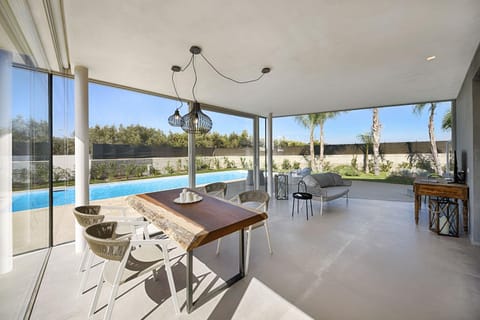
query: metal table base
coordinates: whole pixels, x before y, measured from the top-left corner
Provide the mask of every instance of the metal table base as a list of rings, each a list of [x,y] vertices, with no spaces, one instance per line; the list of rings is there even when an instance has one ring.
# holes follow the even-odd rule
[[[243,229],[239,231],[239,273],[235,275],[231,278],[225,281],[225,283],[215,289],[211,294],[215,294],[216,292],[221,291],[231,286],[238,281],[245,277],[245,264],[244,241],[244,231]],[[188,251],[187,251],[186,286],[186,307],[187,313],[191,313],[194,309],[195,305],[198,301],[193,301],[193,292],[192,288],[193,274],[193,249]]]

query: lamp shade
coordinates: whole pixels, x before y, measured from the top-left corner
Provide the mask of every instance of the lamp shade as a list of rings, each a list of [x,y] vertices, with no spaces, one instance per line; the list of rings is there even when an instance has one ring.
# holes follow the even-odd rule
[[[168,118],[168,122],[171,126],[180,127],[182,126],[183,122],[182,117],[180,114],[178,109],[176,109],[174,113]]]
[[[184,131],[188,133],[197,134],[202,134],[207,133],[211,130],[212,126],[212,121],[210,117],[203,113],[198,102],[194,102],[192,110],[181,118],[183,122],[181,126]]]

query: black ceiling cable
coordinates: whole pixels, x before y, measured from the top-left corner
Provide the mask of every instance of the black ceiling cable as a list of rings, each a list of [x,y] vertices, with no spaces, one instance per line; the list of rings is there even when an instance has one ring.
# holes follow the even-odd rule
[[[192,55],[192,65],[194,73],[194,83],[192,87],[192,95],[195,102],[197,102],[197,100],[195,94],[195,89],[197,82],[198,79],[196,70],[195,65],[195,57],[196,56]]]
[[[263,68],[262,71],[261,75],[255,79],[247,80],[243,81],[237,80],[225,75],[218,70],[203,54],[204,53],[200,53],[201,56],[214,71],[219,75],[224,78],[236,83],[240,84],[244,84],[258,81],[259,80],[267,73],[271,70],[268,68]]]

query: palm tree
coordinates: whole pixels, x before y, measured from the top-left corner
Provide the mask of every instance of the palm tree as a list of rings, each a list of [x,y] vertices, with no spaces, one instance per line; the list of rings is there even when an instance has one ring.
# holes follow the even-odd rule
[[[434,168],[436,173],[440,175],[442,174],[441,166],[439,161],[434,132],[434,118],[436,107],[436,103],[431,102],[433,103],[429,103],[429,121],[428,126],[430,142],[431,152],[434,164]],[[416,104],[413,109],[413,112],[418,115],[422,113],[425,108],[427,104],[423,103],[424,104]]]
[[[363,149],[364,153],[364,162],[363,160],[364,167],[364,171],[365,173],[369,173],[368,160],[369,150],[373,140],[371,131],[366,133],[360,134],[356,137],[364,144],[364,146],[360,148]]]
[[[316,114],[317,116],[317,121],[316,121],[319,126],[320,136],[319,141],[320,145],[319,160],[318,169],[319,171],[323,171],[324,158],[324,125],[326,121],[327,120],[335,117],[340,113],[338,112],[326,112],[324,113],[320,113]]]
[[[309,138],[310,142],[310,165],[313,169],[316,166],[314,148],[314,129],[318,122],[318,114],[309,114],[307,115],[297,116],[296,115],[295,120],[304,127],[310,130],[310,136]]]
[[[451,110],[448,110],[445,114],[442,120],[442,128],[443,130],[447,130],[452,128],[452,117]]]
[[[380,134],[381,126],[378,115],[379,111],[378,108],[373,108],[372,111],[372,131],[373,153],[373,163],[374,175],[377,176],[379,175],[380,155],[379,151],[380,141]]]

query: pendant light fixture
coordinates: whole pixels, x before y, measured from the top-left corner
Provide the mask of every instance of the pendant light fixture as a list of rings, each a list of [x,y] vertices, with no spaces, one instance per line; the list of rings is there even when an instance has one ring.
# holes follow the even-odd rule
[[[265,67],[261,70],[261,75],[254,79],[243,81],[236,80],[223,74],[215,68],[215,67],[202,53],[202,49],[197,46],[193,46],[190,48],[191,58],[184,68],[176,65],[171,67],[172,73],[172,82],[175,93],[180,102],[180,106],[175,111],[168,119],[169,125],[174,126],[181,127],[185,132],[195,134],[204,134],[209,132],[212,127],[212,119],[202,111],[200,104],[197,100],[195,93],[196,86],[198,78],[195,63],[196,56],[200,55],[205,61],[217,74],[226,79],[239,84],[243,84],[257,81],[261,79],[265,74],[270,72],[271,68]],[[176,88],[174,76],[178,72],[182,72],[188,69],[191,64],[194,74],[194,82],[192,88],[193,105],[190,111],[182,117],[181,116],[179,110],[183,107],[183,102],[179,96]]]
[[[174,78],[176,73],[181,71],[181,67],[175,65],[171,67],[172,73],[172,84],[176,95],[180,103],[180,105],[175,111],[168,119],[169,124],[172,126],[177,127],[181,127],[183,123],[182,117],[180,114],[179,109],[181,109],[183,105],[183,102],[179,96],[178,93],[175,83]]]

